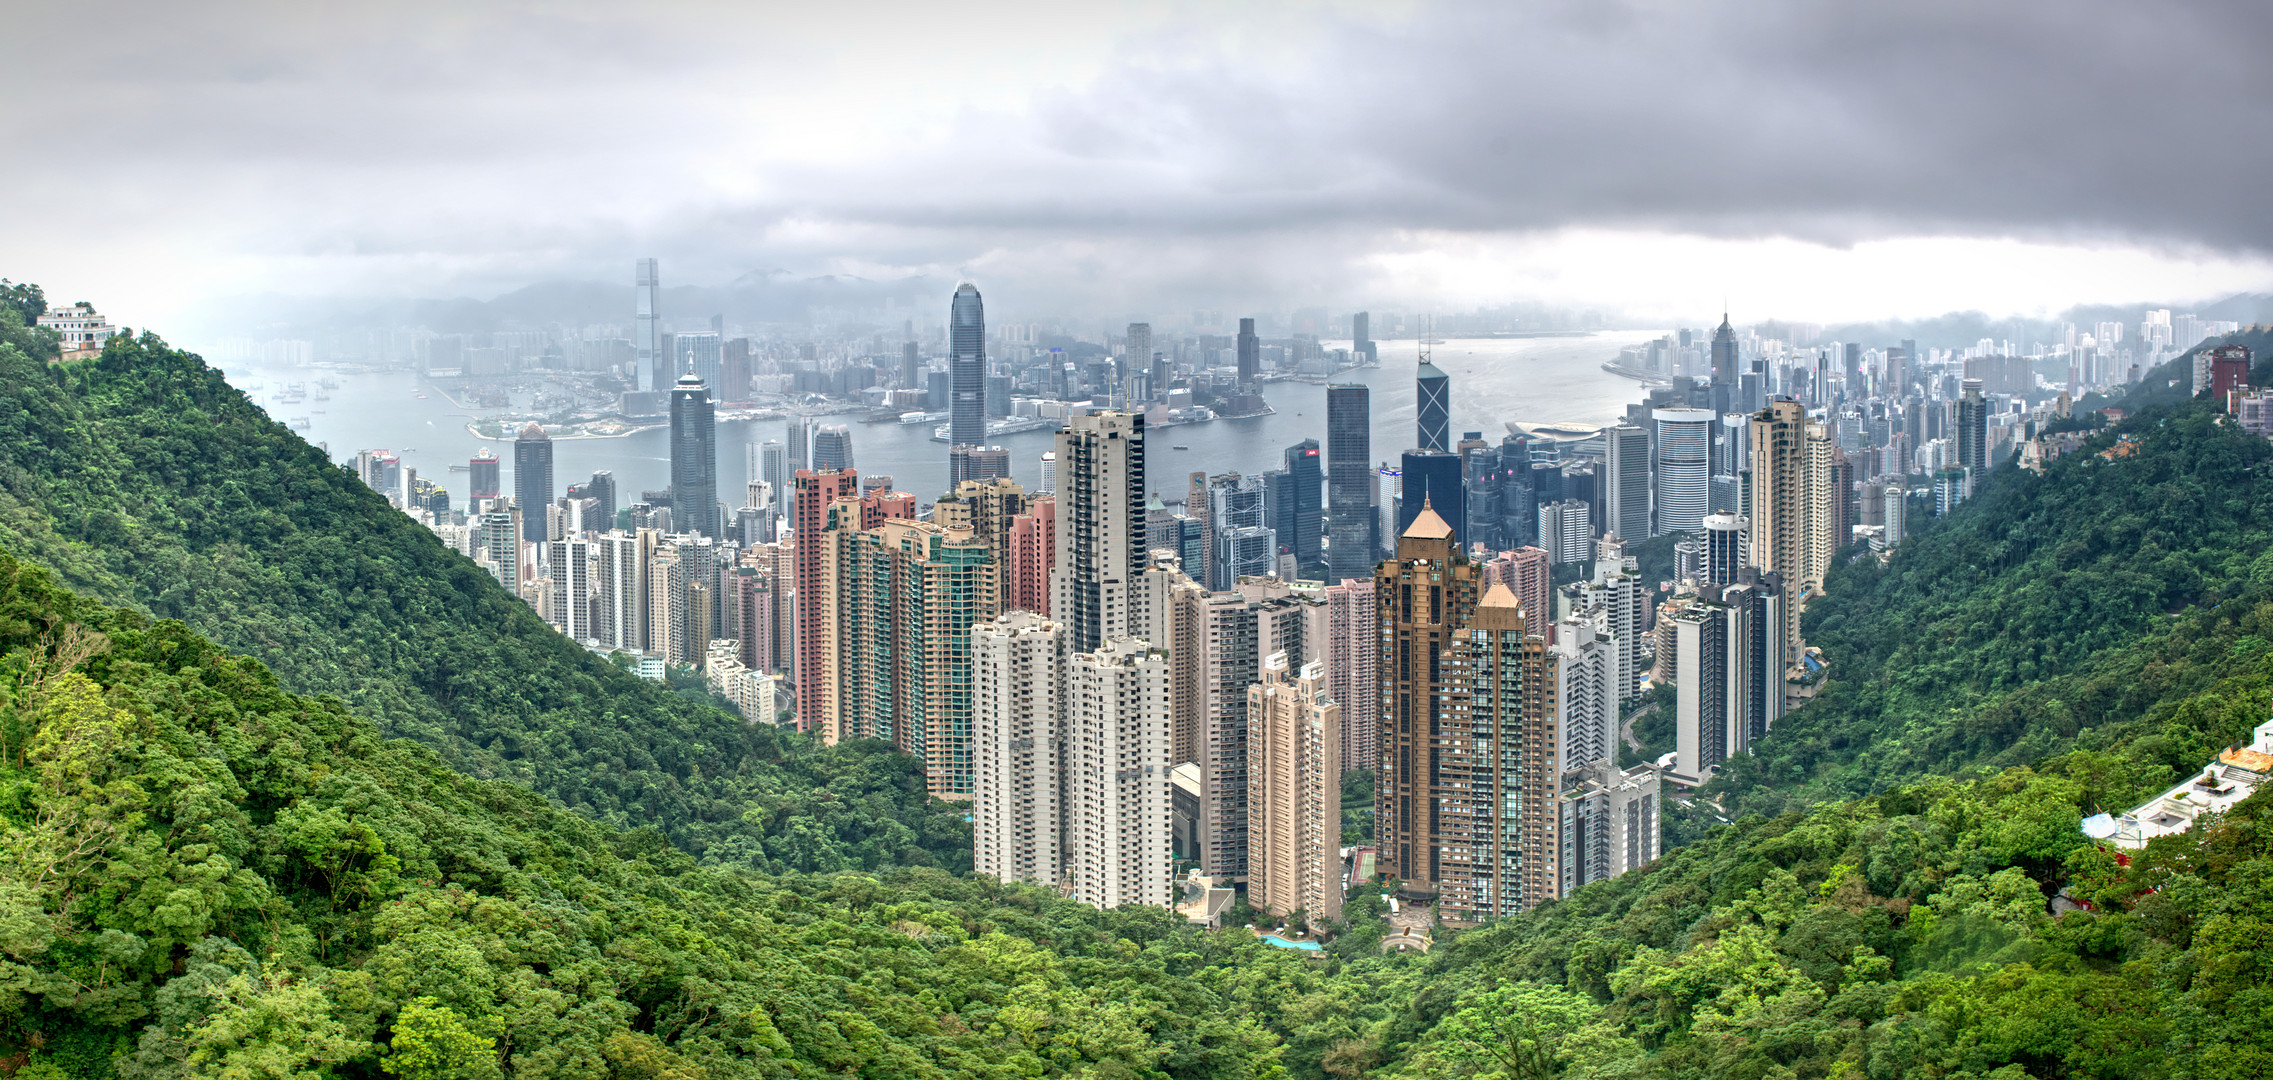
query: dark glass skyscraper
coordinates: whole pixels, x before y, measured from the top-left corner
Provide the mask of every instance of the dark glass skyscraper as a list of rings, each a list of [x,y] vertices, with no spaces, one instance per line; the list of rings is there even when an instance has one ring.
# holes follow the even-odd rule
[[[704,383],[690,372],[680,377],[672,389],[670,405],[671,433],[672,518],[674,530],[720,538],[714,408]]]
[[[1419,364],[1416,383],[1418,410],[1418,450],[1446,453],[1451,452],[1450,427],[1450,398],[1449,377],[1424,358]],[[1447,518],[1457,526],[1457,519]]]
[[[1272,476],[1270,524],[1281,550],[1294,555],[1298,573],[1308,576],[1321,562],[1321,532],[1323,521],[1323,476],[1319,443],[1314,439],[1308,439],[1284,450],[1284,467]]]
[[[1454,530],[1456,545],[1465,545],[1467,521],[1465,478],[1461,459],[1447,452],[1419,450],[1406,452],[1402,458],[1402,488],[1397,532],[1401,536],[1419,514],[1425,502]]]
[[[986,440],[986,390],[985,331],[982,298],[973,284],[960,284],[952,298],[949,325],[949,369],[950,385],[949,420],[949,446],[983,446]],[[950,485],[971,478],[951,472]]]
[[[554,492],[553,446],[540,425],[532,421],[521,430],[514,447],[514,497],[523,514],[522,540],[542,545],[546,543],[546,508],[550,505]]]
[[[1327,423],[1326,470],[1328,504],[1326,526],[1329,565],[1328,582],[1370,578],[1375,563],[1377,514],[1370,446],[1370,389],[1364,384],[1330,385],[1327,391]]]
[[[1253,318],[1241,318],[1239,324],[1239,329],[1236,341],[1237,353],[1237,378],[1241,387],[1253,387],[1259,376],[1259,339],[1256,333]]]
[[[580,485],[570,485],[566,494],[569,499],[593,499],[597,504],[593,517],[599,524],[595,525],[588,523],[587,528],[593,531],[605,531],[613,526],[617,502],[615,483],[611,471],[602,470],[595,472],[587,483]]]

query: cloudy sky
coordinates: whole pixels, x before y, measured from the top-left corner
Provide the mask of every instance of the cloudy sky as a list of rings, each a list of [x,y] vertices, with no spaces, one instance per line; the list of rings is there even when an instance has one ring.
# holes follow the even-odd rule
[[[635,256],[661,256],[669,281],[715,285],[756,270],[978,279],[995,310],[1038,315],[1363,304],[1449,310],[1521,296],[1683,318],[1719,310],[1825,321],[1978,309],[2029,314],[2087,301],[2182,300],[2273,288],[2271,4],[2100,0],[1273,4],[445,3],[31,2],[0,16],[0,127],[12,152],[0,178],[0,272],[147,325],[209,313],[217,297],[259,294],[485,297],[539,280],[627,280]]]

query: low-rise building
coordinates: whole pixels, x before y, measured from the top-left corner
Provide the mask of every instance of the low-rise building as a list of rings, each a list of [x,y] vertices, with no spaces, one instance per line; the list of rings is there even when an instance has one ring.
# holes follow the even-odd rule
[[[2189,832],[2203,816],[2225,812],[2255,792],[2273,773],[2273,719],[2256,728],[2251,743],[2232,745],[2202,769],[2149,801],[2122,815],[2099,814],[2082,821],[2084,834],[2118,847],[2135,850],[2145,847],[2153,838]]]

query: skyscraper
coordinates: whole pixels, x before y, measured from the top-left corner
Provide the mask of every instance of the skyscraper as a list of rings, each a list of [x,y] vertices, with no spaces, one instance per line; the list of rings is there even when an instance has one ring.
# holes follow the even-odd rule
[[[1651,536],[1650,521],[1651,481],[1648,431],[1638,426],[1622,424],[1604,430],[1605,457],[1602,491],[1604,510],[1602,533],[1637,542]]]
[[[1056,557],[1052,575],[1051,614],[1068,627],[1070,650],[1088,653],[1113,638],[1132,635],[1145,622],[1133,587],[1146,565],[1144,424],[1142,414],[1103,412],[1077,416],[1056,435],[1057,487]]]
[[[949,369],[950,389],[949,420],[949,447],[982,446],[986,440],[985,389],[986,385],[985,328],[982,299],[979,292],[970,282],[959,285],[952,298],[949,322]],[[972,478],[955,472],[959,460],[951,457],[949,485]]]
[[[724,536],[719,521],[714,408],[704,383],[691,372],[681,376],[672,389],[670,408],[671,434],[672,518],[676,531],[716,538]]]
[[[633,363],[637,391],[650,392],[671,386],[672,379],[661,374],[667,370],[668,362],[662,351],[659,317],[659,279],[657,259],[638,259],[635,266],[635,318],[633,332]]]
[[[1739,347],[1732,327],[1725,313],[1723,321],[1715,331],[1710,344],[1712,407],[1716,413],[1727,413],[1741,405],[1735,400],[1739,369]]]
[[[1710,455],[1716,414],[1711,409],[1655,409],[1656,447],[1653,535],[1697,532],[1709,507],[1710,481]]]
[[[1342,904],[1340,841],[1341,836],[1342,708],[1326,689],[1325,663],[1313,660],[1292,671],[1287,653],[1277,651],[1263,661],[1261,681],[1248,687],[1248,902],[1256,909],[1283,917],[1299,910],[1322,925],[1338,919]]]
[[[1400,878],[1406,898],[1437,898],[1446,917],[1469,920],[1514,913],[1555,895],[1559,873],[1555,812],[1558,754],[1556,659],[1540,635],[1529,632],[1513,591],[1496,581],[1483,593],[1480,570],[1458,550],[1451,525],[1431,508],[1423,511],[1399,539],[1396,559],[1380,564],[1375,583],[1380,651],[1380,778],[1376,791],[1376,830],[1384,870]]]
[[[547,541],[545,508],[551,504],[554,489],[553,448],[548,436],[537,422],[531,421],[520,432],[514,447],[514,498],[522,516],[522,541],[543,546]]]
[[[1402,456],[1401,489],[1396,535],[1400,536],[1420,514],[1425,503],[1453,528],[1455,544],[1465,545],[1465,528],[1467,521],[1465,476],[1460,459],[1447,452],[1422,451],[1408,451]]]
[[[1774,576],[1749,577],[1746,582],[1726,587],[1707,585],[1690,605],[1673,616],[1677,713],[1676,773],[1688,783],[1701,783],[1731,756],[1744,752],[1780,718],[1788,658],[1783,649],[1781,588]]]
[[[480,500],[497,498],[501,493],[500,460],[493,451],[485,447],[469,461],[468,511],[473,513],[477,508],[476,503]]]
[[[1751,496],[1747,549],[1749,564],[1765,574],[1779,575],[1785,590],[1783,655],[1796,664],[1801,651],[1800,614],[1807,597],[1820,589],[1831,560],[1835,522],[1831,488],[1832,443],[1821,427],[1810,422],[1803,406],[1780,397],[1752,418]]]
[[[1962,392],[1956,404],[1957,418],[1956,446],[1958,466],[1972,470],[1975,484],[1985,479],[1988,471],[1988,436],[1987,419],[1988,407],[1984,397],[1982,379],[1966,379],[1961,382]]]
[[[1377,542],[1374,535],[1377,521],[1370,443],[1370,388],[1363,384],[1335,384],[1327,388],[1327,442],[1326,446],[1328,581],[1370,579],[1377,554]],[[1362,326],[1365,314],[1356,316]]]
[[[1377,348],[1370,335],[1370,313],[1361,311],[1352,315],[1352,362],[1373,362],[1378,360]]]
[[[811,468],[818,471],[851,469],[855,467],[850,429],[846,424],[819,424],[812,431]]]
[[[1705,542],[1704,557],[1706,583],[1723,586],[1735,584],[1744,564],[1744,543],[1748,523],[1745,518],[1729,513],[1708,514],[1703,521]]]
[[[611,470],[603,470],[595,472],[585,484],[569,486],[566,494],[569,499],[591,499],[596,504],[586,527],[588,531],[599,533],[614,528],[617,499],[616,485]]]
[[[1417,450],[1450,453],[1452,446],[1450,435],[1450,378],[1425,357],[1419,363],[1416,384],[1418,409],[1417,416]]]
[[[835,614],[828,603],[827,569],[823,557],[826,510],[837,499],[858,497],[858,473],[851,471],[821,472],[799,469],[794,478],[795,645],[793,667],[797,704],[794,722],[799,731],[820,732],[827,711],[829,650]]]
[[[919,389],[925,385],[924,369],[917,341],[907,341],[902,344],[899,386],[904,389]]]
[[[1057,885],[1063,868],[1063,797],[1064,627],[1038,614],[1016,611],[974,628],[971,636],[974,708],[973,871],[1005,881]]]
[[[1341,764],[1345,771],[1373,771],[1378,764],[1377,745],[1378,699],[1376,685],[1378,648],[1372,577],[1344,579],[1324,589],[1327,608],[1327,628],[1325,648],[1327,691],[1343,708]]]
[[[1152,331],[1150,323],[1128,323],[1126,346],[1123,359],[1125,375],[1122,381],[1122,406],[1133,411],[1139,407],[1140,400],[1133,391],[1141,375],[1145,381],[1149,381],[1153,354]]]
[[[1270,524],[1281,552],[1292,554],[1299,573],[1310,574],[1321,565],[1322,490],[1323,486],[1319,445],[1316,439],[1307,439],[1284,450],[1284,468],[1272,476]]]
[[[1259,376],[1260,346],[1253,318],[1240,318],[1236,341],[1237,377],[1239,387],[1244,390],[1254,386]]]

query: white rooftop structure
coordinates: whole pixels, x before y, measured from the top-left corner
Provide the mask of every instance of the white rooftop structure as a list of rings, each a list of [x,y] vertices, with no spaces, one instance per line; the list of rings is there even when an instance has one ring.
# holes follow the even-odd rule
[[[2201,770],[2157,797],[2122,815],[2099,814],[2083,821],[2082,830],[2091,837],[2122,848],[2138,850],[2154,838],[2188,832],[2203,815],[2225,812],[2252,794],[2273,775],[2273,719],[2256,728],[2251,744],[2231,746]]]

